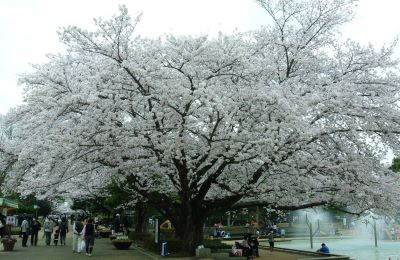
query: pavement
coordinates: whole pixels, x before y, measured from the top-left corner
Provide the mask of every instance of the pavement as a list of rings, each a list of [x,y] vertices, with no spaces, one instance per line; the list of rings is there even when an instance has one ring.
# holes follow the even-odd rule
[[[72,238],[70,231],[67,236],[66,246],[57,245],[59,246],[51,245],[46,247],[42,233],[39,233],[39,240],[37,246],[30,246],[30,237],[27,242],[28,247],[22,247],[22,238],[14,237],[18,240],[12,252],[4,252],[2,244],[0,246],[0,260],[52,260],[91,259],[91,258],[103,260],[109,259],[116,260],[151,260],[160,259],[155,255],[134,246],[127,250],[117,250],[108,238],[99,238],[95,240],[92,256],[86,256],[85,252],[79,254],[72,251]]]
[[[162,257],[150,252],[144,250],[134,245],[133,244],[129,250],[117,250],[108,238],[97,238],[95,241],[92,257],[86,256],[85,251],[79,254],[72,251],[72,235],[70,231],[67,235],[67,245],[65,246],[58,245],[58,246],[53,245],[47,246],[45,244],[42,231],[41,233],[40,231],[38,245],[36,246],[30,246],[30,237],[28,240],[27,247],[22,247],[22,238],[14,237],[18,240],[12,252],[4,252],[1,244],[0,247],[0,260],[69,260],[90,259],[92,258],[102,260],[155,260],[162,259]],[[304,255],[300,255],[278,251],[260,250],[260,257],[254,259],[265,260],[295,260],[306,257]],[[178,260],[190,259],[195,259],[193,258],[180,258]],[[179,258],[169,258],[171,260]]]

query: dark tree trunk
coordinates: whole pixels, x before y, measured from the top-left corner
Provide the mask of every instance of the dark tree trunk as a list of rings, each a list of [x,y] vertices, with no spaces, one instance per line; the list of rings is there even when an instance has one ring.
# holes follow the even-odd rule
[[[175,236],[179,239],[183,241],[182,247],[182,251],[190,253],[194,255],[197,246],[203,244],[203,227],[205,220],[205,218],[201,216],[187,216],[185,219],[180,221],[180,223],[173,223],[175,229]]]
[[[135,207],[136,219],[135,228],[135,232],[140,233],[142,233],[144,230],[145,221],[146,211],[144,203],[139,201],[136,205]]]

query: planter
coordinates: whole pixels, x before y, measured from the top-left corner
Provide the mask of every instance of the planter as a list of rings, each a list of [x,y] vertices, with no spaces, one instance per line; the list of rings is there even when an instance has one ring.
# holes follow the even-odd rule
[[[125,250],[129,249],[129,248],[132,244],[133,241],[131,240],[123,240],[116,239],[112,240],[113,245],[118,249],[121,250]]]
[[[117,236],[115,235],[109,235],[109,237],[111,241],[117,238]]]
[[[5,238],[1,240],[1,241],[3,245],[4,251],[13,251],[15,244],[18,241],[15,239]]]

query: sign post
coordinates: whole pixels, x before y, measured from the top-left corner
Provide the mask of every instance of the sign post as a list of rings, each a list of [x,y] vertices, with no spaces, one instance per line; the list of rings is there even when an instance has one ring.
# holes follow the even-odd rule
[[[160,226],[159,225],[159,219],[155,219],[154,226],[155,224],[155,243],[157,243],[158,245],[159,241],[159,235],[160,237],[159,230]]]

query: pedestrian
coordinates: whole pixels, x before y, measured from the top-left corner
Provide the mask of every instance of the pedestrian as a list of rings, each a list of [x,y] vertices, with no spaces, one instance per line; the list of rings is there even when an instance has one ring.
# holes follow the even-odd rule
[[[53,230],[53,225],[48,218],[46,218],[44,224],[43,224],[45,239],[46,237],[45,242],[48,247],[49,246],[51,242],[51,238]]]
[[[3,215],[0,211],[0,237],[3,238],[5,234],[6,227],[6,223],[5,216],[3,216]]]
[[[129,221],[127,216],[125,216],[124,219],[123,226],[124,230],[124,234],[127,235],[129,234]]]
[[[75,217],[74,214],[71,214],[70,219],[71,223],[71,227],[73,225]]]
[[[37,218],[33,218],[32,222],[31,233],[31,246],[37,246],[38,238],[38,233],[41,229],[41,224],[35,219]]]
[[[248,234],[250,233],[250,223],[247,221],[245,225],[247,235]]]
[[[59,219],[58,224],[56,227],[54,234],[53,242],[56,247],[58,244],[60,233],[60,229],[61,219]]]
[[[60,223],[59,222],[60,239],[60,245],[66,245],[66,235],[68,232],[68,224],[67,220],[65,216],[63,216]]]
[[[271,253],[272,252],[274,248],[274,233],[273,229],[271,229],[268,235],[268,239],[270,248]]]
[[[72,241],[73,252],[81,253],[81,248],[82,238],[83,236],[82,231],[84,226],[80,217],[78,217],[77,221],[74,222],[73,227],[73,243]]]
[[[92,254],[94,244],[95,234],[95,228],[93,222],[94,221],[90,218],[89,217],[88,224],[85,225],[83,231],[83,235],[85,240],[86,250],[86,255],[91,256]]]
[[[118,214],[116,214],[116,216],[114,220],[114,231],[115,233],[119,233],[120,231],[120,215]]]
[[[27,247],[27,242],[29,234],[28,231],[29,233],[29,224],[25,215],[21,224],[22,239],[23,237],[22,242],[22,247]]]

